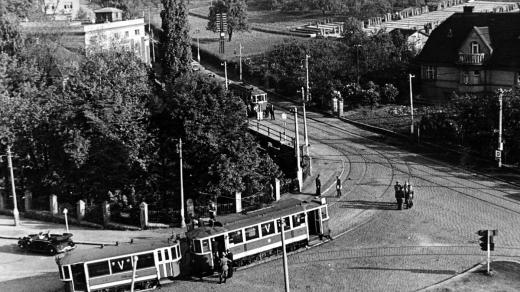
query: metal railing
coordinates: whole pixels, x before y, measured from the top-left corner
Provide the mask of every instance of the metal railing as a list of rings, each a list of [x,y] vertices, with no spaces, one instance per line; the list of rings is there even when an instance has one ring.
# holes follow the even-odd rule
[[[259,121],[253,120],[254,121],[250,121],[249,128],[254,130],[259,133],[262,134],[279,141],[283,144],[290,145],[292,146],[294,137],[293,136],[289,136],[287,132],[285,134],[284,132],[279,130],[260,123]]]
[[[482,64],[485,60],[485,54],[483,53],[471,54],[459,53],[459,63],[464,64],[468,64],[477,65]]]

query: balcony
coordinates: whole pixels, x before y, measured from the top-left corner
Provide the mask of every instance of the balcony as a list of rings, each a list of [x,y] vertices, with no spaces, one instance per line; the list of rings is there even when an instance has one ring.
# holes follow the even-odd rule
[[[472,65],[482,65],[484,62],[486,57],[484,53],[471,54],[459,53],[459,58],[458,62],[459,64]]]

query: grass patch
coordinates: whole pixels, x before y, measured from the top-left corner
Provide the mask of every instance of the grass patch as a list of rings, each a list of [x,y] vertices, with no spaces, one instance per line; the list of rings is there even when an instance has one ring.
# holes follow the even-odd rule
[[[450,291],[477,292],[500,291],[520,291],[520,263],[505,261],[496,261],[491,263],[492,275],[490,276],[486,274],[486,265],[476,271],[468,274],[453,281],[450,281],[438,287],[426,290],[429,292],[445,292]]]

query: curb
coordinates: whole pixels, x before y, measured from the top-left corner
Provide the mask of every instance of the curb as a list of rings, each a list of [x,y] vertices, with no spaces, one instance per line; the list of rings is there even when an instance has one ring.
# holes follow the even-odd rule
[[[486,263],[482,262],[481,262],[466,270],[465,270],[460,273],[449,278],[445,280],[443,280],[430,286],[422,288],[418,290],[415,291],[418,292],[426,292],[431,289],[439,288],[441,286],[449,283],[459,279],[465,276],[470,273],[471,273],[480,268]]]
[[[6,236],[0,235],[0,239],[4,239],[15,240],[19,240],[20,238],[21,237],[10,236]]]

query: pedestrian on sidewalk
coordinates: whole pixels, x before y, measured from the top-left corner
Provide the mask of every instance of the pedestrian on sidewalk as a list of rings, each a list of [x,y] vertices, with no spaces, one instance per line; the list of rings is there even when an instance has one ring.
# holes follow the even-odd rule
[[[413,187],[410,182],[409,184],[408,182],[409,197],[408,208],[412,208],[413,207],[413,203],[414,193]]]
[[[320,174],[318,174],[315,181],[316,185],[316,196],[321,196],[321,185]]]
[[[394,187],[395,191],[395,195],[397,203],[397,208],[398,210],[402,210],[402,207],[404,195],[402,186],[397,182],[396,183]]]
[[[229,259],[228,266],[228,278],[231,278],[233,275],[234,269],[233,271],[234,260],[232,252],[228,249],[226,253],[226,257]]]
[[[271,104],[271,119],[274,120],[275,120],[275,113],[274,106],[275,105]]]
[[[337,176],[336,184],[337,196],[337,197],[341,197],[341,190],[342,186],[341,181],[339,176]]]
[[[409,201],[409,195],[410,195],[409,191],[409,187],[408,182],[405,182],[403,187],[404,201],[404,208],[407,209],[408,209]]]
[[[223,283],[226,283],[226,280],[228,276],[228,272],[229,266],[228,268],[229,259],[222,254],[220,258],[220,271],[219,280],[219,284],[221,284],[223,279]]]

